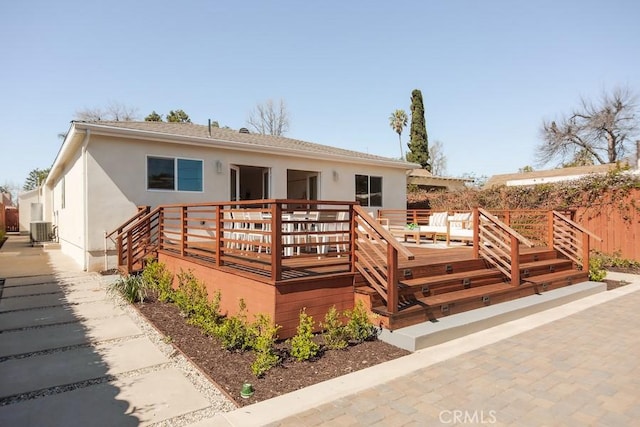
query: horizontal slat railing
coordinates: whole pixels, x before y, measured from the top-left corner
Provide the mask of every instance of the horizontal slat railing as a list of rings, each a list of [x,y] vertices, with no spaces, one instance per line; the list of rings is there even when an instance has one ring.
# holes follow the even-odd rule
[[[388,313],[397,313],[398,309],[398,261],[399,255],[405,259],[414,259],[414,255],[405,247],[398,242],[393,235],[363,209],[355,204],[353,208],[353,222],[352,229],[354,234],[355,250],[354,248],[355,268],[386,302]]]
[[[553,211],[549,213],[549,223],[551,227],[552,244],[554,249],[563,254],[578,266],[584,270],[588,270],[590,250],[590,237],[601,242],[601,238],[570,219],[558,211]]]
[[[263,200],[160,206],[153,211],[154,217],[143,216],[119,234],[120,240],[118,262],[130,270],[148,255],[141,250],[151,239],[155,245],[153,249],[217,268],[234,268],[240,274],[258,278],[272,283],[312,275],[321,275],[323,271],[332,272],[352,272],[352,253],[350,208],[351,202],[315,201],[311,205],[307,200]]]
[[[519,265],[520,253],[520,245],[531,247],[535,245],[525,237],[510,227],[487,210],[476,208],[473,215],[474,225],[474,256],[477,258],[482,258],[494,266],[506,276],[510,279],[511,284],[516,285],[520,285],[520,269]]]

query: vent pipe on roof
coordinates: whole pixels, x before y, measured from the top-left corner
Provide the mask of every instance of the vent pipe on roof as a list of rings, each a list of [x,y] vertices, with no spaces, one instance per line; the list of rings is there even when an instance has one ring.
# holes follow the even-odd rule
[[[208,119],[208,134],[210,138],[211,136],[211,119]]]
[[[243,127],[244,128],[240,128],[238,132],[241,133],[248,134],[251,132],[248,129]]]

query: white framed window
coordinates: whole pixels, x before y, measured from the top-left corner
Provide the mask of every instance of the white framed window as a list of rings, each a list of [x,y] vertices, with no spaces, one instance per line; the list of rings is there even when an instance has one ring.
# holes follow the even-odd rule
[[[371,176],[367,175],[355,175],[355,200],[359,202],[361,206],[372,207],[382,207],[382,177]]]
[[[195,192],[203,192],[203,161],[201,160],[169,157],[147,156],[147,190],[154,190],[182,191]]]

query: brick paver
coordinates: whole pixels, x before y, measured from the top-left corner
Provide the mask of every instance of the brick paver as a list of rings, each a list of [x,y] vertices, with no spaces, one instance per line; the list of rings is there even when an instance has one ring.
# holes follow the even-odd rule
[[[386,426],[459,425],[507,425],[530,426],[554,425],[581,426],[585,425],[622,426],[634,425],[640,415],[640,333],[640,291],[629,294],[517,335],[419,370],[410,374],[296,415],[270,425],[277,426],[302,425],[373,425]]]

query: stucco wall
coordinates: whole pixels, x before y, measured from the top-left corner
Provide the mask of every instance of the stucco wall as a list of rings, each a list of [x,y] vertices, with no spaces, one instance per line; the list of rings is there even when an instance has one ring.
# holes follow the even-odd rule
[[[386,167],[361,165],[322,160],[304,159],[286,156],[225,149],[212,146],[196,146],[150,141],[121,139],[93,134],[87,147],[87,168],[88,220],[87,247],[89,254],[87,265],[88,270],[99,270],[105,267],[105,244],[104,233],[112,231],[136,212],[137,206],[146,205],[154,207],[161,204],[190,203],[217,201],[228,201],[230,196],[230,166],[254,166],[271,169],[270,198],[287,198],[287,169],[318,173],[318,187],[319,199],[353,201],[355,197],[355,174],[383,176],[383,209],[401,209],[406,207],[406,176],[404,170]],[[203,192],[190,192],[147,190],[147,156],[174,157],[203,160]],[[83,223],[82,208],[82,163],[79,152],[72,165],[67,168],[66,187],[67,205],[64,210],[59,209],[59,179],[54,190],[54,207],[59,213],[61,244],[70,248],[64,252],[71,254],[74,250],[70,249],[81,243],[84,229],[79,225]],[[111,268],[115,267],[114,243],[108,241],[108,259],[106,267]],[[221,165],[218,171],[218,161]]]
[[[19,226],[20,232],[29,232],[30,228],[30,224],[32,221],[31,212],[31,208],[32,204],[37,203],[42,203],[43,201],[39,189],[32,190],[18,194],[19,216]]]

